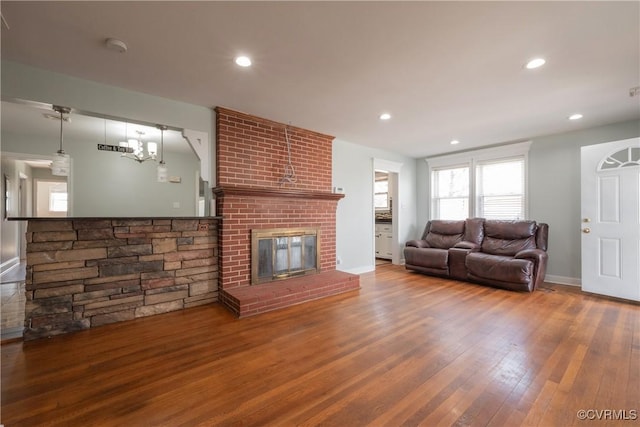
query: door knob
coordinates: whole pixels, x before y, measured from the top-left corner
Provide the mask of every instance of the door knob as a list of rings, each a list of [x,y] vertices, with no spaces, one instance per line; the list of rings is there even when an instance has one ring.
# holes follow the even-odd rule
[[[586,234],[590,233],[591,229],[590,231],[590,228],[586,228],[582,229],[582,232]]]

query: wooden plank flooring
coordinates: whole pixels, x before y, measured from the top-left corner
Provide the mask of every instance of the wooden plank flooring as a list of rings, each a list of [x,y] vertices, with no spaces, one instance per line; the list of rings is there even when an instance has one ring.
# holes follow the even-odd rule
[[[638,425],[640,420],[578,420],[577,410],[624,410],[628,419],[640,410],[640,305],[584,294],[574,288],[547,285],[532,294],[517,293],[406,272],[401,266],[383,266],[361,278],[361,290],[351,292],[240,320],[216,304],[27,343],[2,344],[1,423],[8,427],[45,425],[64,426],[227,426],[450,426],[505,426]]]

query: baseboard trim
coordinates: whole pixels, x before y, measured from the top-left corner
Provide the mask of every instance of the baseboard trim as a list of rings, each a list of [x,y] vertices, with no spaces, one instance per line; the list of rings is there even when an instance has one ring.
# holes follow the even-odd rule
[[[373,271],[375,271],[375,265],[371,265],[367,266],[350,269],[337,269],[337,270],[353,274],[358,274],[356,275],[367,273]]]
[[[19,257],[15,257],[13,258],[8,260],[1,264],[0,265],[0,276],[3,275],[18,266],[19,266],[20,262],[20,258]]]
[[[581,287],[581,279],[579,278],[570,277],[553,275],[546,275],[544,281],[546,282],[564,285],[572,286]]]

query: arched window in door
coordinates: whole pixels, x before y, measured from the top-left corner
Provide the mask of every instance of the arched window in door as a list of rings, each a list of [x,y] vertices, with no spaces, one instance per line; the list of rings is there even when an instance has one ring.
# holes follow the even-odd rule
[[[604,158],[600,163],[598,167],[598,171],[601,171],[633,166],[640,166],[640,147],[627,147],[612,154]]]

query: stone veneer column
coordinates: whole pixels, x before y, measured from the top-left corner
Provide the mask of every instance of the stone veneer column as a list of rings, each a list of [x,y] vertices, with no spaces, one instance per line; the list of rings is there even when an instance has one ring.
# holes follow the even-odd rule
[[[26,302],[24,339],[28,340],[181,309],[216,302],[218,298],[218,220],[211,218],[189,219],[29,219],[27,234]]]

